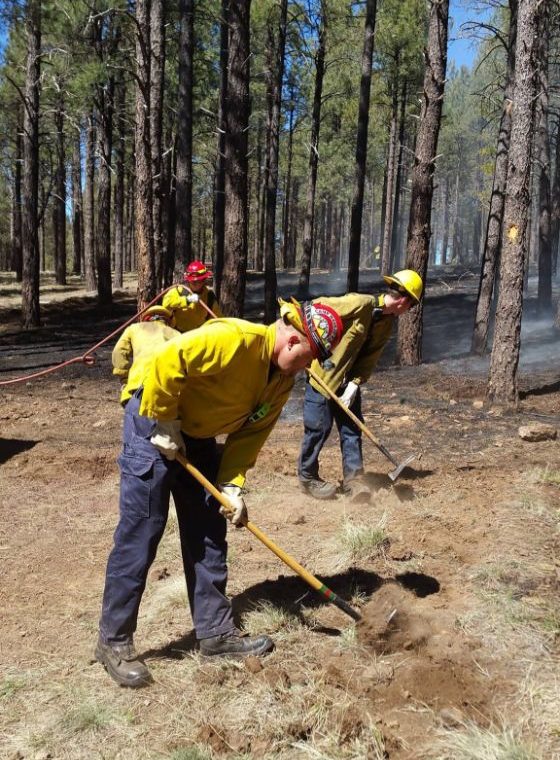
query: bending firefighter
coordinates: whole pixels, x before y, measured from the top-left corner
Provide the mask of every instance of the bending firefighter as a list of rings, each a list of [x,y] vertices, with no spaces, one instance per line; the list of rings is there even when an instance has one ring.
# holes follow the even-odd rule
[[[274,646],[268,636],[244,637],[234,625],[230,600],[226,596],[227,568],[226,520],[215,502],[175,459],[178,451],[226,494],[235,511],[227,516],[236,525],[243,525],[248,519],[242,491],[246,475],[275,424],[290,394],[296,373],[314,361],[325,362],[341,338],[342,324],[334,309],[319,303],[303,305],[281,302],[281,318],[268,327],[237,319],[217,319],[178,337],[158,351],[150,366],[143,389],[138,390],[126,405],[121,458],[120,517],[108,563],[96,656],[117,683],[132,687],[144,685],[152,680],[147,667],[137,656],[133,643],[139,608],[148,573],[165,527],[171,493],[175,504],[190,607],[196,635],[202,654],[240,656],[264,654]],[[216,435],[227,434],[221,459],[217,452]]]
[[[215,293],[205,284],[212,278],[212,274],[202,262],[197,260],[190,263],[185,270],[184,277],[185,286],[179,285],[166,293],[163,298],[162,305],[173,313],[176,329],[180,332],[185,332],[198,328],[212,317],[202,304],[206,304],[211,311],[218,317],[223,317]]]
[[[311,367],[318,375],[352,412],[362,421],[360,387],[368,380],[388,341],[397,318],[420,301],[423,285],[421,277],[414,270],[404,270],[383,278],[388,286],[387,292],[378,296],[350,293],[340,297],[322,298],[322,302],[339,312],[343,322],[344,336],[333,356],[334,368],[328,370],[315,363]],[[335,422],[339,432],[343,472],[343,493],[354,496],[365,489],[359,478],[363,473],[362,442],[361,431],[349,417],[312,379],[308,377],[304,399],[304,434],[298,464],[298,477],[303,491],[318,499],[329,499],[335,496],[337,486],[320,478],[318,458]]]
[[[135,323],[126,328],[117,342],[112,353],[113,374],[119,377],[121,381],[121,390],[120,401],[124,407],[137,389],[141,386],[146,373],[148,364],[154,353],[166,343],[179,335],[177,331],[171,327],[173,316],[171,312],[161,306],[152,306],[144,312],[139,323]]]

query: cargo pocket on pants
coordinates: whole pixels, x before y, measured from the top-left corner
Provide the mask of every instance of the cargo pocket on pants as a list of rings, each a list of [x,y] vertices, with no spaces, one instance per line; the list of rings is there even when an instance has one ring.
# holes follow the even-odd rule
[[[154,462],[148,459],[135,456],[122,455],[117,459],[121,472],[120,497],[120,507],[121,513],[147,518],[150,516],[150,503]]]

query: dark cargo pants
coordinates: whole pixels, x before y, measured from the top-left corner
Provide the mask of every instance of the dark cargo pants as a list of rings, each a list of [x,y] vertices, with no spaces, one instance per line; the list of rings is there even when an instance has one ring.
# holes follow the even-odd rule
[[[362,441],[360,429],[338,405],[335,401],[322,395],[307,381],[305,390],[303,411],[304,433],[298,464],[298,475],[301,482],[319,478],[319,457],[322,449],[327,440],[335,422],[339,433],[344,479],[348,481],[363,473]],[[357,417],[362,421],[360,388],[350,408]]]
[[[170,494],[173,494],[177,515],[181,547],[189,601],[197,638],[202,639],[231,631],[234,627],[230,600],[226,597],[227,567],[226,519],[219,513],[217,503],[208,496],[200,484],[177,462],[167,460],[149,441],[156,422],[138,414],[139,398],[137,393],[126,405],[123,430],[123,449],[118,461],[121,469],[120,500],[120,518],[114,537],[114,545],[108,560],[100,626],[101,639],[106,643],[121,643],[130,640],[136,629],[138,612],[149,569],[153,561],[167,521]],[[214,483],[217,474],[219,459],[214,439],[195,439],[184,436],[188,459]]]

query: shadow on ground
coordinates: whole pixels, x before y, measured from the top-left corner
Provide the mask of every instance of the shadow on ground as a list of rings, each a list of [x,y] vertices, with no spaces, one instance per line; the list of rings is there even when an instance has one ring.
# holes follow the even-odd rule
[[[8,439],[0,438],[0,464],[4,464],[11,458],[34,447],[40,441],[17,439]]]

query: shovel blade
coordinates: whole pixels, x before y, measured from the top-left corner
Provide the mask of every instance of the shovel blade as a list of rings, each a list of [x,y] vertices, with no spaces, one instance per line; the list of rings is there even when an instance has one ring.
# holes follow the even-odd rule
[[[416,454],[412,454],[405,458],[395,469],[388,473],[388,475],[393,482],[397,479],[403,470],[416,458]]]

